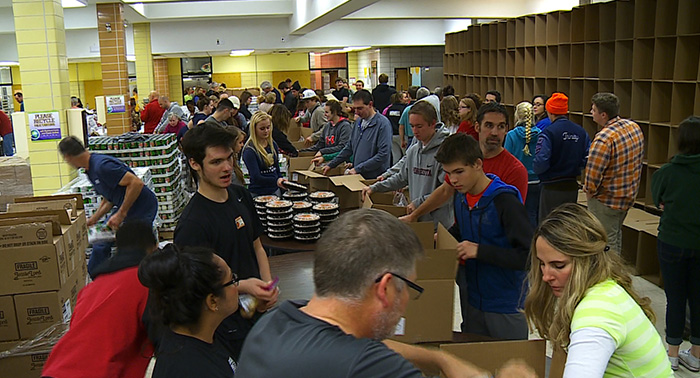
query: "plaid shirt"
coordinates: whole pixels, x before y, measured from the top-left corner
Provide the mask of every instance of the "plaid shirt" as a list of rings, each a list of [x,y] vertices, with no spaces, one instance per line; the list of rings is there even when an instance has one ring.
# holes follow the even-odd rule
[[[610,208],[621,210],[626,210],[631,207],[638,191],[641,177],[644,143],[644,137],[641,129],[634,121],[619,118],[619,116],[608,121],[606,125],[596,136],[591,146],[585,171],[583,187],[586,192]]]

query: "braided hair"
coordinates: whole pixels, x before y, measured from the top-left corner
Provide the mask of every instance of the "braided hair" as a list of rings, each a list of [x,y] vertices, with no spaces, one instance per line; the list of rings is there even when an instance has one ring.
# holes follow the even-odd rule
[[[523,150],[526,156],[531,156],[532,154],[529,147],[533,133],[532,128],[534,124],[534,116],[533,107],[531,103],[525,101],[520,103],[516,107],[515,116],[516,126],[524,123],[525,131],[525,144]]]

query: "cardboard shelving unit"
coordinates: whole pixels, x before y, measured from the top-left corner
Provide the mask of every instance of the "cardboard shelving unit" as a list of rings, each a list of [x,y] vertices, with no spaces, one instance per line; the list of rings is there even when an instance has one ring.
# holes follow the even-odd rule
[[[509,113],[518,102],[531,100],[534,94],[562,92],[569,96],[570,120],[582,125],[591,136],[598,130],[590,115],[590,97],[597,92],[614,92],[620,99],[620,116],[637,121],[645,136],[645,164],[636,205],[658,215],[658,209],[652,209],[650,186],[652,175],[677,152],[678,124],[691,114],[700,114],[700,22],[696,19],[700,11],[700,0],[619,0],[576,7],[572,10],[530,15],[473,26],[467,30],[446,35],[445,50],[445,84],[452,84],[461,94],[475,92],[482,94],[489,89],[500,90]],[[661,283],[655,261],[647,261],[656,255],[645,245],[655,237],[654,233],[639,229],[624,238],[623,253],[645,278]]]

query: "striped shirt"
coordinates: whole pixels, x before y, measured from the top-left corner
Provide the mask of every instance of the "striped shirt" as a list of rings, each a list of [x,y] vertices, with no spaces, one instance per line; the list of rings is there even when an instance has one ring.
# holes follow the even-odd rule
[[[603,377],[673,377],[668,358],[660,336],[641,308],[625,290],[613,280],[609,279],[593,286],[587,290],[583,298],[574,311],[571,327],[571,332],[585,328],[596,328],[601,329],[608,333],[614,340],[616,348],[609,361]]]
[[[631,207],[638,191],[641,178],[644,143],[644,137],[641,129],[634,121],[622,119],[618,116],[608,121],[606,125],[595,137],[591,146],[585,171],[583,184],[584,190],[605,205],[613,209],[626,210]]]

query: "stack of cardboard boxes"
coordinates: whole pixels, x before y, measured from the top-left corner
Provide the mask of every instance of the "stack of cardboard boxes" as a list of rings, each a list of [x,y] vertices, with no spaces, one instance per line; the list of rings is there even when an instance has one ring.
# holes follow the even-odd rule
[[[31,196],[33,193],[33,189],[30,166],[27,161],[17,156],[10,157],[0,157],[0,212],[5,212],[7,204],[12,203],[14,198],[20,196]]]
[[[41,344],[42,348],[33,348],[17,351],[13,348],[27,340],[33,340],[42,332],[60,323],[67,323],[70,319],[80,289],[85,285],[87,278],[85,251],[87,247],[87,227],[81,194],[15,198],[15,203],[8,205],[8,212],[0,214],[0,313],[0,352],[14,350],[9,356],[0,355],[0,371],[13,377],[39,377],[44,363],[52,346],[52,342],[39,342],[35,340],[30,344]]]

